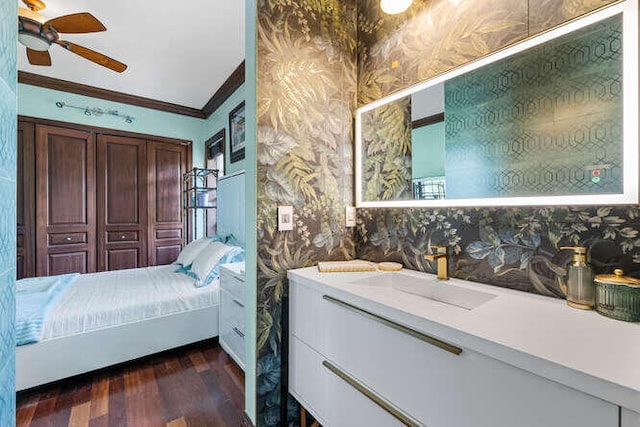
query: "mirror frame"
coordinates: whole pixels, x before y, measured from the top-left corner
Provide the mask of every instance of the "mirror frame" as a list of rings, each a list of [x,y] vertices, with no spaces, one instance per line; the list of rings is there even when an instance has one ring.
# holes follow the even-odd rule
[[[509,206],[580,205],[616,205],[639,204],[639,186],[638,95],[638,0],[627,0],[608,7],[502,49],[490,55],[460,66],[440,75],[397,92],[359,108],[356,112],[355,137],[355,181],[356,207],[363,208],[398,207],[444,207]],[[382,201],[362,201],[362,115],[366,112],[419,91],[500,60],[618,14],[622,14],[623,30],[623,83],[623,193],[544,196],[533,196],[416,200]]]

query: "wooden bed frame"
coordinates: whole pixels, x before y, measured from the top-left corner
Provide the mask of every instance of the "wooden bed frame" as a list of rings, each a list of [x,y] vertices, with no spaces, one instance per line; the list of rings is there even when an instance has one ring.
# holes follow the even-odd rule
[[[102,329],[21,346],[16,348],[16,390],[20,391],[62,379],[188,344],[218,336],[219,332],[219,305],[208,307]]]

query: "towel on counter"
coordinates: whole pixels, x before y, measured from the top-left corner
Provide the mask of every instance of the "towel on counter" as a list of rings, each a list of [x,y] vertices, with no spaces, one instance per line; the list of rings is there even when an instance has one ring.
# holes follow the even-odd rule
[[[23,279],[16,281],[16,341],[17,345],[22,345],[40,341],[42,335],[43,327],[49,313],[55,306],[61,297],[71,286],[78,275],[78,273],[64,275]]]
[[[353,260],[349,261],[334,261],[318,262],[318,270],[321,272],[353,272],[376,271],[377,267],[376,263],[363,260]]]

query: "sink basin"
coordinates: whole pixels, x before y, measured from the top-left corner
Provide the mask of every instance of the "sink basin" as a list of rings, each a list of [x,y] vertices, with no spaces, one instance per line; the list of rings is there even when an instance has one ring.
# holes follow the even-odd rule
[[[398,273],[387,273],[355,280],[349,283],[357,285],[364,285],[395,289],[399,291],[442,303],[454,306],[468,310],[471,310],[487,302],[496,297],[496,295],[481,291],[472,290],[454,285],[447,281],[441,281],[434,278],[426,277],[421,277],[414,275],[400,272]]]

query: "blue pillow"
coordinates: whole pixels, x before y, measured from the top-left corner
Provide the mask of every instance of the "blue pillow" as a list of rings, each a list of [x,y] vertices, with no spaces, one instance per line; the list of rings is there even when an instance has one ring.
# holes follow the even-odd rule
[[[225,254],[220,260],[212,269],[211,271],[204,280],[196,280],[195,286],[199,288],[202,287],[207,286],[219,277],[220,271],[220,265],[225,264],[232,263],[241,262],[245,260],[245,251],[240,247],[236,246]],[[196,274],[190,273],[194,276]]]
[[[194,273],[190,270],[191,264],[190,264],[186,266],[180,265],[178,263],[178,268],[173,272],[184,274],[193,279],[197,281],[199,280],[199,279],[195,273]]]
[[[214,241],[220,242],[232,246],[240,246],[240,245],[235,236],[231,233],[232,234],[224,235],[217,235],[206,236],[209,238]]]

